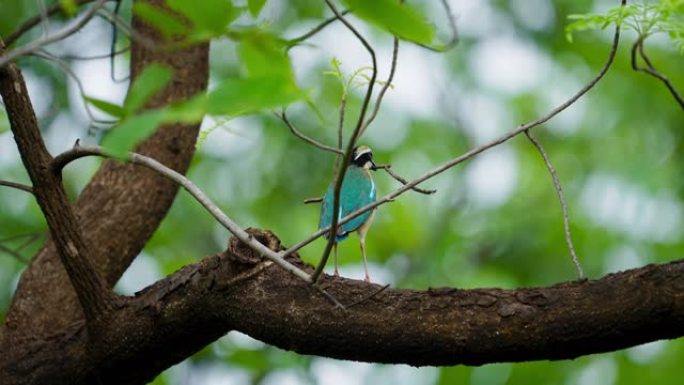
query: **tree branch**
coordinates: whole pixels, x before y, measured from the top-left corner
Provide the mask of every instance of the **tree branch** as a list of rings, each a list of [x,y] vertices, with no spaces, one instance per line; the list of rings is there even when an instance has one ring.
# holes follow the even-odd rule
[[[125,157],[128,162],[146,167],[168,178],[181,186],[193,196],[221,224],[241,241],[246,244],[255,251],[306,282],[311,282],[310,276],[285,260],[276,253],[255,239],[230,218],[200,189],[186,177],[152,158],[136,153],[130,153]],[[82,148],[77,141],[72,149],[57,156],[50,165],[52,172],[59,175],[64,166],[73,160],[88,156],[98,156],[110,158],[115,158],[101,148],[92,146]]]
[[[285,110],[280,113],[275,113],[275,115],[283,121],[294,135],[304,141],[322,150],[332,152],[339,155],[344,155],[344,152],[340,149],[326,145],[317,141],[314,139],[307,136],[302,133],[291,123],[287,117]]]
[[[684,98],[677,90],[669,79],[664,75],[656,70],[652,63],[646,54],[643,47],[644,43],[644,36],[640,36],[636,42],[633,45],[631,49],[631,65],[634,70],[637,71],[643,72],[661,81],[665,85],[681,108],[684,109]],[[643,67],[639,66],[637,56],[637,51],[647,66]]]
[[[4,384],[68,384],[135,385],[148,383],[160,372],[231,330],[243,332],[266,343],[299,353],[359,361],[424,365],[480,365],[488,363],[567,359],[589,354],[611,351],[661,339],[684,336],[684,260],[625,271],[598,279],[562,283],[548,287],[536,287],[511,290],[431,288],[425,291],[393,289],[349,279],[322,279],[325,288],[343,302],[355,305],[344,312],[333,307],[308,284],[253,254],[250,249],[233,239],[226,253],[208,257],[196,264],[188,266],[138,293],[111,317],[109,328],[95,346],[87,347],[82,326],[30,343],[1,346],[0,375]],[[253,231],[254,236],[277,249],[282,249],[277,238],[269,231]],[[302,264],[293,256],[291,262],[309,271],[313,268]],[[96,370],[83,371],[84,364]]]
[[[107,0],[96,0],[98,1],[76,21],[70,25],[58,31],[53,34],[36,40],[16,49],[6,52],[3,47],[2,55],[0,55],[0,67],[2,67],[8,63],[21,56],[32,53],[51,43],[61,40],[71,35],[79,30],[90,21],[90,20],[104,4]]]
[[[11,45],[25,33],[27,32],[43,21],[43,15],[39,14],[32,17],[28,19],[13,32],[4,39],[7,46]],[[47,16],[60,12],[63,8],[61,3],[55,3],[49,7],[44,11]],[[81,5],[94,1],[92,0],[75,0],[76,5]]]
[[[12,131],[21,157],[33,185],[33,193],[45,217],[62,263],[75,290],[86,318],[90,321],[94,321],[113,307],[115,297],[108,289],[95,270],[90,260],[90,250],[83,238],[60,179],[50,172],[49,165],[52,159],[43,142],[22,74],[14,63],[9,63],[0,67],[0,90],[9,118]],[[4,44],[0,39],[0,57],[4,54]]]
[[[574,248],[572,238],[569,221],[569,217],[567,207],[559,177],[546,152],[540,142],[532,136],[533,135],[526,129],[525,134],[533,145],[536,147],[542,158],[551,176],[559,201],[561,208],[566,241],[571,257],[571,259],[576,269],[580,279],[584,278],[584,273]]]
[[[146,168],[106,160],[82,192],[74,206],[86,243],[99,246],[92,250],[92,263],[110,288],[115,284],[152,235],[168,211],[178,190],[177,184]],[[29,268],[23,273],[9,309],[4,327],[13,334],[38,336],[47,336],[83,319],[76,295],[59,261],[53,243],[49,241],[32,259]],[[147,107],[154,108],[187,99],[206,89],[208,77],[208,42],[173,50],[152,50],[133,39],[131,51],[131,73],[133,80],[151,62],[161,63],[173,69],[174,77],[172,82],[148,102]],[[151,157],[181,173],[185,173],[194,153],[199,124],[174,123],[161,126],[156,132],[136,147],[135,152]],[[133,29],[162,46],[170,44],[153,27],[133,16]],[[151,0],[152,5],[163,6],[164,0]]]
[[[24,191],[32,194],[34,189],[30,186],[19,183],[13,182],[12,181],[0,180],[0,186],[4,186]]]

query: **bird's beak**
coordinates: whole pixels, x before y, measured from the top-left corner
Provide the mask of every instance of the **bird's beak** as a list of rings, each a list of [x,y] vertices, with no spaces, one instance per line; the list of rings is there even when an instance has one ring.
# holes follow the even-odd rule
[[[378,168],[376,164],[371,160],[370,163],[371,161],[371,165],[370,169],[374,171],[378,170]]]

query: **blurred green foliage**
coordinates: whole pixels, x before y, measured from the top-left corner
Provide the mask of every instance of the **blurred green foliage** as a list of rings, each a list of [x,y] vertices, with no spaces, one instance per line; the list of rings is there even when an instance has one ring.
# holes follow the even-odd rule
[[[349,66],[355,60],[328,52],[331,37],[323,33],[286,52],[284,43],[330,16],[323,3],[303,0],[230,2],[217,0],[210,2],[224,11],[181,0],[172,2],[176,10],[191,15],[192,31],[168,22],[169,15],[136,5],[136,12],[171,35],[189,33],[192,39],[214,39],[211,56],[211,90],[208,97],[163,110],[161,116],[131,115],[127,119],[153,119],[146,127],[168,119],[192,120],[209,111],[189,176],[241,225],[271,229],[289,246],[317,229],[319,207],[301,204],[304,198],[321,195],[332,178],[334,157],[295,138],[269,110],[289,103],[290,119],[301,131],[328,144],[336,143],[339,104],[343,93],[349,92],[345,133],[352,132],[365,88],[344,85],[363,66]],[[410,179],[483,142],[489,117],[496,117],[494,131],[499,134],[543,114],[579,89],[605,63],[611,39],[610,31],[579,31],[603,26],[625,16],[614,12],[616,4],[589,0],[529,1],[480,1],[474,13],[454,5],[461,34],[457,48],[440,55],[420,51],[431,67],[414,67],[416,48],[403,42],[397,65],[405,78],[428,83],[430,73],[441,80],[427,85],[440,89],[432,114],[421,113],[398,102],[387,101],[362,141],[374,148],[377,163],[391,163],[395,171]],[[638,38],[633,30],[624,30],[618,56],[607,76],[580,102],[534,132],[550,156],[561,178],[568,203],[575,246],[589,278],[622,269],[683,258],[684,181],[684,115],[662,83],[630,68],[629,47]],[[561,213],[551,179],[536,149],[522,136],[496,149],[424,183],[439,192],[429,197],[411,192],[380,208],[367,238],[368,254],[378,278],[403,288],[454,287],[513,287],[545,285],[576,278],[563,235]],[[231,333],[180,365],[159,376],[153,384],[199,383],[196,378],[220,366],[234,383],[269,384],[281,372],[301,383],[334,383],[324,375],[332,365],[355,374],[359,385],[387,373],[415,373],[418,384],[610,384],[679,383],[683,375],[684,344],[677,340],[566,361],[418,369],[337,362],[285,352]],[[188,195],[181,192],[167,218],[143,251],[163,276],[225,247],[229,235]],[[342,3],[370,9],[351,21],[362,29],[378,52],[391,52],[389,29],[409,39],[428,43],[447,34],[444,11],[437,4],[419,4],[399,20],[430,20],[424,25],[409,25],[381,16],[370,2],[348,0]],[[486,82],[481,67],[513,72],[523,78],[532,68],[516,65],[503,52],[491,59],[505,64],[495,68],[480,60],[484,45],[502,36],[533,48],[546,63],[544,80],[512,91]],[[21,59],[22,66],[53,91],[49,111],[39,116],[46,137],[64,134],[53,125],[60,115],[68,116],[77,135],[86,135],[75,115],[82,101],[68,96],[66,75],[34,59]],[[0,187],[0,240],[33,233],[44,240],[45,223],[33,199],[23,192]],[[683,91],[684,74],[675,32],[673,40],[646,40],[649,58]],[[15,152],[4,111],[0,110],[0,178],[27,183],[28,179]],[[26,265],[19,259],[0,251],[0,320],[4,319],[16,282]],[[0,0],[0,32],[4,37],[26,18],[38,13],[34,3]],[[79,193],[99,161],[70,166],[64,179],[72,197]],[[343,274],[362,275],[357,239],[353,237],[340,245]],[[663,6],[679,6],[666,17],[670,34],[683,26],[677,17],[682,1],[669,0],[629,6],[637,10]],[[29,259],[40,245],[23,236],[2,243]],[[315,264],[325,244],[321,240],[302,250],[302,259]],[[382,196],[399,185],[391,177],[378,172],[374,177]],[[572,24],[573,44],[564,39],[569,15],[583,15]],[[346,40],[346,48],[357,44],[352,35],[340,28],[334,38]],[[402,93],[402,87],[422,88],[405,80],[387,93]],[[92,104],[117,118],[126,105],[120,110]],[[408,9],[386,0],[382,2],[403,15]],[[129,111],[137,109],[148,97],[142,97]],[[19,44],[40,34],[39,27]],[[390,66],[386,54],[379,66]],[[115,148],[130,148],[130,141]]]

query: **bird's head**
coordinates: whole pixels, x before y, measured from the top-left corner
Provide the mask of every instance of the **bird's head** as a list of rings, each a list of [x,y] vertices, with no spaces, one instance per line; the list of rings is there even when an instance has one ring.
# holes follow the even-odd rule
[[[361,168],[373,170],[378,169],[372,159],[373,156],[372,151],[369,147],[364,145],[361,145],[354,148],[351,161],[351,164]]]

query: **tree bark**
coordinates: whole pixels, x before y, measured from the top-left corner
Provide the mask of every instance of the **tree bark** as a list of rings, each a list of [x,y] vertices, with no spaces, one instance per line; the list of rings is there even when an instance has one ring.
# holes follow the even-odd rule
[[[324,276],[321,281],[324,288],[344,304],[360,303],[345,310],[339,309],[312,287],[266,260],[261,260],[249,249],[233,240],[225,253],[204,258],[201,262],[186,267],[140,292],[112,314],[107,327],[94,345],[87,346],[84,327],[76,325],[47,340],[38,340],[0,347],[5,354],[0,356],[0,378],[3,384],[109,384],[130,385],[147,383],[163,370],[195,352],[230,330],[238,330],[271,345],[300,353],[360,361],[421,365],[480,365],[485,363],[567,359],[589,354],[615,350],[659,339],[674,338],[684,335],[684,260],[611,274],[597,280],[584,280],[543,287],[511,290],[432,288],[424,291],[388,289],[372,296],[381,287],[360,281]],[[252,234],[264,243],[282,250],[273,233],[252,230]],[[289,260],[310,271],[314,268],[303,265],[296,255]]]
[[[178,190],[178,186],[161,176],[142,167],[106,161],[81,194],[74,207],[86,244],[98,246],[91,248],[91,262],[108,287],[112,287],[142,249],[168,211]],[[39,337],[47,337],[84,317],[72,286],[58,257],[53,242],[49,240],[33,259],[30,266],[22,276],[8,312],[5,326],[6,332]],[[131,63],[131,78],[135,79],[145,66],[154,61],[172,67],[174,74],[172,82],[148,103],[148,107],[157,107],[187,98],[205,90],[208,82],[208,42],[180,50],[169,51],[150,49],[134,40],[132,44]],[[153,158],[184,174],[194,154],[199,124],[171,124],[160,127],[153,135],[138,146],[135,151]],[[167,43],[153,28],[134,17],[133,28],[141,34],[162,46]],[[164,0],[147,1],[160,6]]]

